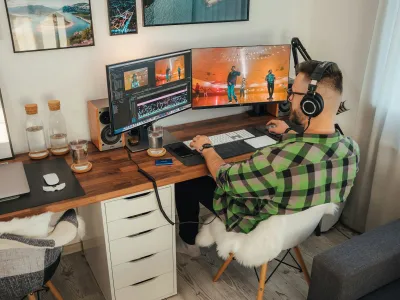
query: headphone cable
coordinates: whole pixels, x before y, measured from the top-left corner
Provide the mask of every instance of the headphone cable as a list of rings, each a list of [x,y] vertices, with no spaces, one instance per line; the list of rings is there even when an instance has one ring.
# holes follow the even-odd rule
[[[308,124],[306,128],[304,129],[303,134],[304,134],[309,127],[310,126],[311,118],[310,116],[308,119]]]
[[[155,179],[148,173],[141,168],[140,167],[137,162],[133,160],[130,151],[126,146],[125,148],[128,154],[129,159],[137,166],[138,170],[138,172],[148,179],[152,183],[155,193],[158,205],[159,208],[163,216],[167,222],[173,226],[175,225],[190,224],[210,225],[217,217],[215,214],[214,218],[211,221],[207,222],[196,222],[192,221],[182,222],[173,222],[168,216],[165,212],[162,206],[162,205],[158,191],[158,187]]]

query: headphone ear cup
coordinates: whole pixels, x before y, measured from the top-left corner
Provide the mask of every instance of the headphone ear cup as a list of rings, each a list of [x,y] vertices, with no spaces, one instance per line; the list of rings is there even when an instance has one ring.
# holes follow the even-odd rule
[[[322,112],[324,108],[324,101],[322,97],[319,93],[316,93],[314,96],[315,103],[317,108],[313,117],[315,117],[322,113]]]
[[[308,117],[315,117],[319,115],[323,110],[324,106],[324,103],[322,98],[320,94],[316,93],[315,95],[305,95],[300,103],[301,109],[304,115]]]

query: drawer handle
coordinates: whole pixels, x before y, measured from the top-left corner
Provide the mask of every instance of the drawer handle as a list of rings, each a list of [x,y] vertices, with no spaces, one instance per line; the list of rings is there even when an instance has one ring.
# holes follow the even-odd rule
[[[155,192],[152,191],[150,192],[148,192],[143,194],[135,195],[124,198],[124,200],[128,200],[127,201],[139,198],[145,197]]]
[[[135,284],[130,285],[132,286],[136,286],[144,284],[155,280],[157,277],[155,277],[148,279],[137,283]]]
[[[156,253],[146,256],[133,260],[129,261],[129,263],[134,263],[138,261],[150,258],[156,255]]]
[[[156,211],[154,210],[152,211],[151,211],[140,214],[128,217],[125,219],[134,219],[136,218],[145,216],[150,214]]]
[[[148,234],[156,229],[150,229],[152,230],[148,230],[137,234],[134,234],[127,237],[130,238],[131,238],[146,234]]]

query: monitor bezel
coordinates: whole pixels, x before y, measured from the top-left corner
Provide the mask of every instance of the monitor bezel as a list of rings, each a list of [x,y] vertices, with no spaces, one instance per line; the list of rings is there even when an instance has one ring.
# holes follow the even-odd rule
[[[146,61],[147,60],[152,60],[160,58],[161,59],[180,54],[190,53],[190,57],[192,53],[192,49],[183,50],[169,53],[157,55],[152,56],[128,61],[106,65],[107,88],[109,108],[109,113],[111,122],[110,123],[111,129],[114,136],[122,134],[131,130],[150,123],[156,122],[165,118],[187,110],[192,108],[192,97],[191,92],[192,84],[192,80],[190,80],[189,85],[189,92],[188,94],[190,106],[186,108],[169,115],[161,117],[154,121],[147,122],[143,124],[135,126],[118,133],[115,133],[114,122],[114,117],[112,112],[111,93],[109,75],[109,70],[111,67],[120,66],[120,65],[133,63]],[[191,61],[190,68],[192,65],[192,59]]]
[[[194,107],[193,104],[193,99],[192,102],[192,110],[196,110],[216,108],[227,108],[242,107],[258,105],[269,105],[282,103],[287,101],[287,99],[283,100],[268,102],[258,102],[242,104],[230,104],[215,106],[206,106]],[[289,46],[289,58],[288,77],[288,81],[290,77],[291,57],[291,54],[292,46],[289,42],[288,44],[277,44],[255,45],[243,45],[235,46],[211,47],[191,48],[192,52],[194,51],[192,50],[204,49],[227,48],[231,48],[244,47],[248,48],[252,47],[256,47],[279,46]],[[191,60],[192,64],[191,69],[192,73],[191,76],[192,80],[191,85],[192,87],[193,81],[193,55]]]

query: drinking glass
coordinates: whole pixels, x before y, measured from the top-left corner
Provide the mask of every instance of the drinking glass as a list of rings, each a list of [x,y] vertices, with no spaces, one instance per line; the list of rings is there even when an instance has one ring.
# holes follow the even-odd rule
[[[74,140],[69,143],[72,153],[73,163],[75,167],[82,168],[84,168],[83,169],[89,165],[88,158],[88,142],[87,140],[77,139],[79,140]]]
[[[161,126],[150,126],[149,128],[148,126],[148,131],[149,149],[152,151],[158,151],[162,149],[163,147],[163,127]]]

